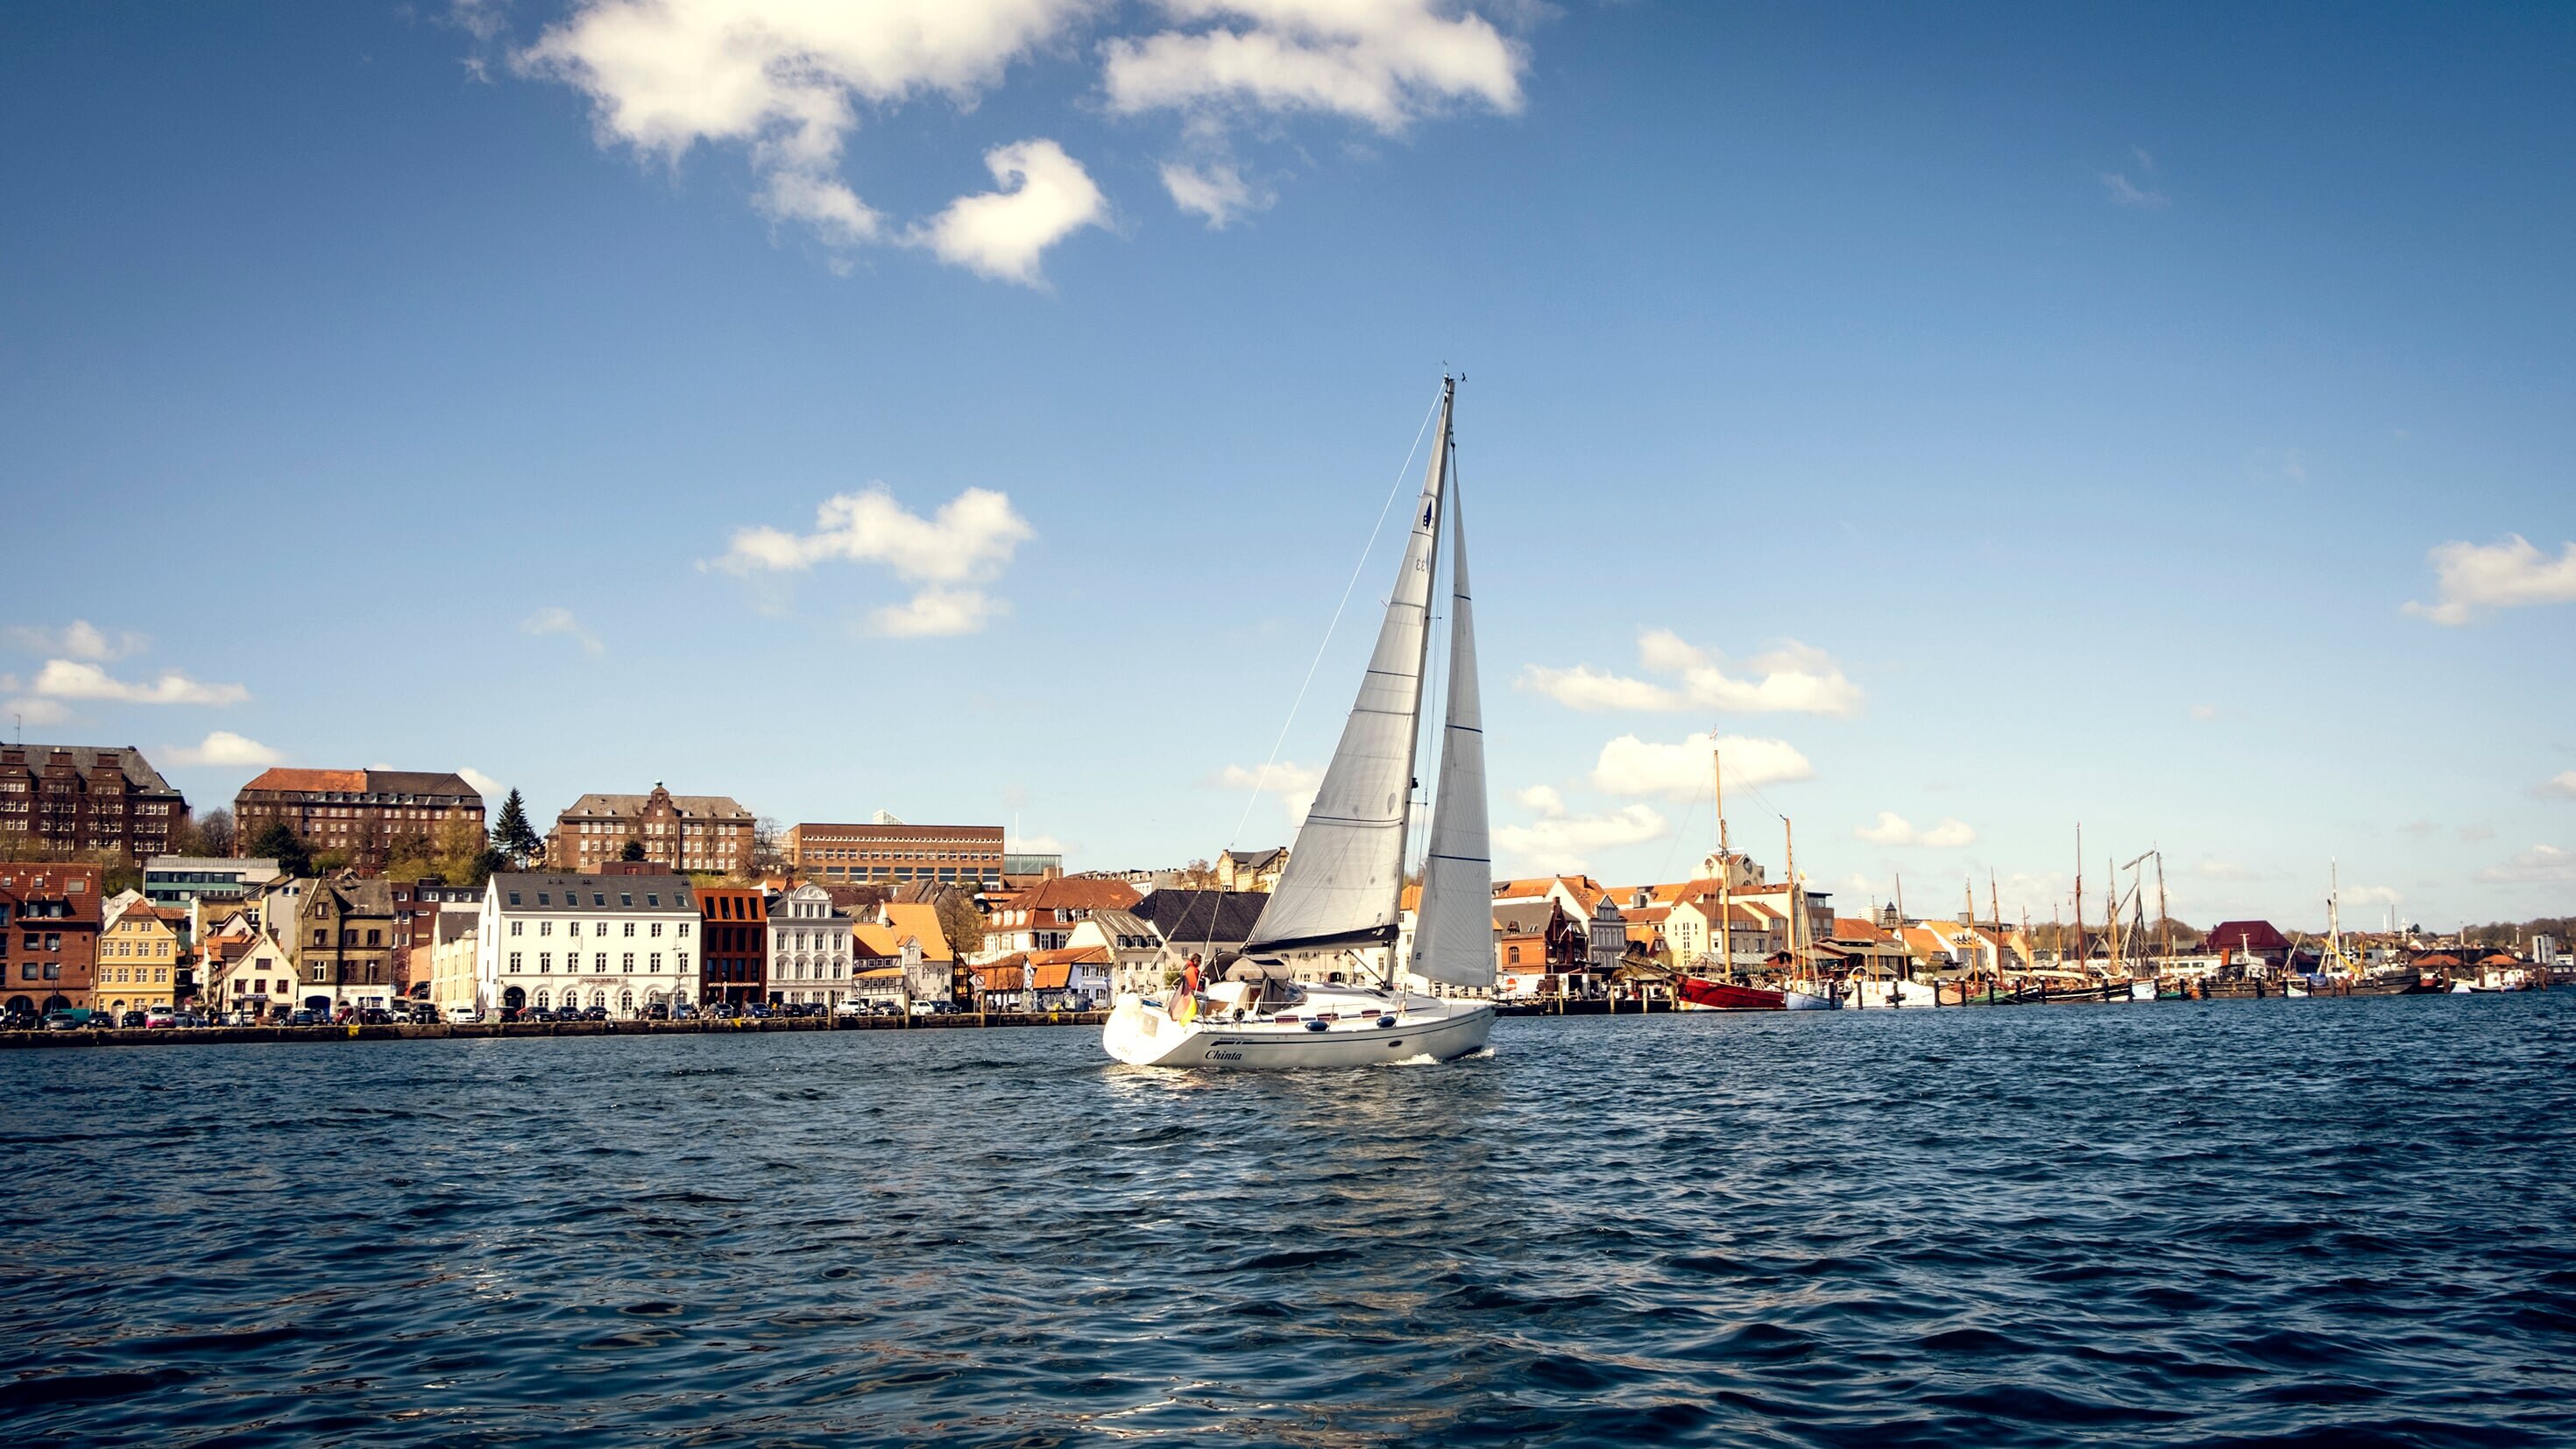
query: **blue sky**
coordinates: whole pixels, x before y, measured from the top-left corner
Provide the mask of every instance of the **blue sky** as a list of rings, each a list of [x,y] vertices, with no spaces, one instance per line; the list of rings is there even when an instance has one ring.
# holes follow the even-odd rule
[[[1225,784],[1257,775],[1446,365],[1467,372],[1459,406],[1502,863],[1668,878],[1708,847],[1690,736],[1738,737],[1732,826],[1762,854],[1793,816],[1802,871],[1849,902],[1904,882],[1910,908],[1999,874],[2007,913],[2046,918],[2066,888],[2079,818],[2093,860],[2162,848],[2177,915],[2320,921],[2328,859],[2340,859],[2349,916],[2454,921],[2567,910],[2576,894],[2576,492],[2573,488],[2576,15],[2543,7],[1758,7],[961,0],[841,18],[781,1],[715,18],[615,0],[595,6],[19,7],[0,24],[0,464],[16,547],[0,595],[0,684],[31,739],[140,744],[205,808],[264,762],[474,769],[550,815],[585,789],[727,793],[779,819],[1000,820],[1085,867],[1159,864],[1286,837],[1296,783],[1328,754],[1395,542],[1383,537],[1258,800]]]

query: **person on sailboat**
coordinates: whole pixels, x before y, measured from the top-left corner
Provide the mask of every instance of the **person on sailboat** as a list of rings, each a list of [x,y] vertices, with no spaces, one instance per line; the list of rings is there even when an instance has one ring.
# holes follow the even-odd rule
[[[1201,984],[1201,958],[1195,953],[1187,958],[1182,970],[1179,988],[1173,995],[1168,1010],[1169,1017],[1177,1023],[1186,1024],[1197,1017]]]

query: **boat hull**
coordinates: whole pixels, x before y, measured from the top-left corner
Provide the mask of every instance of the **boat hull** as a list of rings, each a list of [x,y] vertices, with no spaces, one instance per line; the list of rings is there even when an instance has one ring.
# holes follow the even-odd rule
[[[1836,1010],[1841,1008],[1841,999],[1829,986],[1811,990],[1794,987],[1785,989],[1782,994],[1784,1007],[1788,1010]]]
[[[1426,1060],[1444,1063],[1473,1053],[1488,1045],[1495,1009],[1487,1003],[1412,997],[1400,1013],[1387,1004],[1354,1003],[1367,1008],[1314,1029],[1305,1017],[1292,1022],[1173,1021],[1161,1005],[1132,994],[1121,998],[1103,1029],[1103,1046],[1113,1058],[1129,1065],[1236,1070],[1284,1070],[1375,1066]]]
[[[1787,1005],[1784,992],[1685,977],[1678,984],[1678,995],[1686,1009],[1731,1011],[1782,1010]]]

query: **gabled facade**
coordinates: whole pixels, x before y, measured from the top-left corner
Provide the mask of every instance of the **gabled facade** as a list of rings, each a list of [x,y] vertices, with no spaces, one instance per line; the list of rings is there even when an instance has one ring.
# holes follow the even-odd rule
[[[457,773],[424,771],[311,769],[279,767],[267,770],[244,785],[235,798],[236,838],[247,849],[270,823],[282,823],[314,852],[343,852],[361,873],[381,870],[399,841],[434,838],[451,820],[469,819],[479,828],[484,824],[484,803],[478,791]]]
[[[740,875],[754,867],[755,816],[730,796],[673,795],[658,781],[647,795],[587,793],[560,814],[548,845],[548,863],[567,871],[593,872],[622,858],[629,842],[639,845],[644,860],[667,874],[698,873]]]
[[[809,883],[774,899],[770,904],[768,988],[772,1004],[834,1005],[854,995],[854,922],[836,909],[826,889]]]
[[[1005,954],[1062,949],[1069,945],[1072,929],[1099,910],[1132,911],[1141,899],[1135,889],[1120,880],[1065,876],[1044,881],[997,904],[990,914],[982,952],[988,960]]]
[[[1239,851],[1231,849],[1221,852],[1214,866],[1217,888],[1229,891],[1267,893],[1275,889],[1289,859],[1287,847]]]
[[[99,1009],[117,1012],[176,1006],[180,958],[180,935],[175,923],[154,907],[139,902],[126,907],[101,932],[92,1004]]]
[[[1105,995],[1159,993],[1163,983],[1162,942],[1148,922],[1128,910],[1100,910],[1075,926],[1068,939],[1067,949],[1099,949],[1109,954]]]
[[[60,746],[21,743],[0,745],[0,855],[7,855],[14,839],[32,846],[74,851],[121,850],[138,860],[167,851],[172,830],[189,815],[185,800],[134,747]]]
[[[308,878],[297,882],[287,928],[276,933],[294,954],[296,987],[294,1005],[318,1010],[389,1007],[397,993],[394,968],[399,935],[408,929],[408,918],[396,914],[387,882],[344,876],[333,878]]]

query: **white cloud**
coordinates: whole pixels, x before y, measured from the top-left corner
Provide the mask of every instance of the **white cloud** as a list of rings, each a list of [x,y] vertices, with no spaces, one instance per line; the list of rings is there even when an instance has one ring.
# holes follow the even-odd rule
[[[2491,825],[2483,823],[2474,823],[2457,827],[2455,833],[2462,843],[2478,843],[2493,839],[2497,833]]]
[[[960,198],[907,236],[914,244],[928,247],[944,260],[994,279],[1034,286],[1042,283],[1039,265],[1044,250],[1079,229],[1105,224],[1108,203],[1087,172],[1052,140],[1038,139],[997,147],[984,158],[1000,190]]]
[[[2535,792],[2543,796],[2576,799],[2576,770],[2570,770],[2556,775],[2535,788]]]
[[[1918,828],[1891,811],[1882,811],[1873,824],[1855,827],[1854,838],[1881,845],[1948,849],[1965,847],[1977,840],[1976,832],[1965,823],[1954,818],[1945,818],[1929,829]]]
[[[2169,204],[2169,198],[2162,193],[2143,188],[2131,182],[2125,174],[2116,172],[2103,172],[2099,177],[2113,203],[2123,207],[2150,209],[2162,208]]]
[[[2192,719],[2205,722],[2218,719],[2220,711],[2214,704],[2199,704],[2190,707],[2189,714]]]
[[[248,691],[239,684],[204,684],[189,679],[176,671],[166,671],[149,684],[117,680],[95,664],[56,659],[48,661],[33,680],[32,691],[37,695],[69,700],[96,700],[149,705],[193,704],[200,705],[228,705],[249,699]]]
[[[1546,873],[1578,873],[1587,869],[1590,852],[1631,845],[1665,837],[1670,825],[1660,813],[1645,804],[1629,804],[1605,815],[1569,816],[1559,810],[1534,824],[1503,826],[1493,832],[1494,843],[1501,851],[1535,871]]]
[[[1863,696],[1828,653],[1792,640],[1746,661],[1749,678],[1729,674],[1721,657],[1690,644],[1668,629],[1642,631],[1638,647],[1640,662],[1648,672],[1676,677],[1677,686],[1616,675],[1584,664],[1567,670],[1529,665],[1516,682],[1516,687],[1544,694],[1571,708],[1588,711],[1622,710],[1663,712],[1697,709],[1742,713],[1788,712],[1848,716],[1858,710]]]
[[[1696,800],[1712,792],[1711,749],[1721,751],[1727,784],[1753,786],[1812,778],[1813,768],[1800,752],[1783,740],[1729,735],[1717,740],[1703,731],[1675,744],[1643,741],[1631,733],[1612,740],[1603,746],[1591,778],[1595,788],[1616,796],[1658,796],[1674,800]]]
[[[859,105],[891,106],[920,95],[942,93],[962,107],[999,82],[1008,64],[1056,36],[1093,7],[1085,0],[873,0],[864,4],[811,3],[807,0],[589,0],[514,58],[520,73],[569,84],[590,98],[600,144],[621,144],[674,164],[698,143],[744,145],[761,184],[758,204],[772,219],[806,225],[828,246],[843,252],[883,236],[884,220],[840,177],[841,148],[859,123]]]
[[[64,656],[78,660],[110,662],[142,652],[149,646],[147,637],[133,631],[120,631],[113,637],[84,620],[76,620],[59,631],[36,626],[16,626],[7,631],[11,641],[28,652]]]
[[[2509,862],[2480,871],[2477,879],[2491,883],[2520,884],[2576,884],[2576,851],[2540,843],[2514,856]]]
[[[1275,199],[1265,191],[1255,191],[1232,163],[1214,162],[1204,165],[1165,163],[1160,168],[1161,178],[1176,207],[1204,217],[1211,229],[1221,230],[1249,211],[1266,209]]]
[[[924,585],[909,602],[877,610],[867,623],[870,632],[891,637],[929,637],[973,633],[1008,610],[1008,603],[965,585],[989,579],[1008,565],[1018,545],[1034,534],[1004,493],[978,488],[966,489],[926,519],[903,508],[880,483],[861,491],[833,496],[818,507],[814,532],[800,535],[764,526],[736,530],[726,554],[714,566],[739,574],[802,570],[822,561],[837,560],[882,565],[904,580]]]
[[[570,610],[562,607],[549,607],[540,610],[521,622],[519,627],[522,632],[535,636],[562,635],[574,639],[585,653],[596,657],[604,652],[604,646],[597,636],[581,624]]]
[[[1522,805],[1544,816],[1555,817],[1565,814],[1565,806],[1560,792],[1551,786],[1541,784],[1528,787],[1516,793],[1515,798]]]
[[[903,508],[880,482],[860,492],[836,495],[818,506],[814,533],[798,535],[765,526],[737,530],[719,566],[731,571],[800,570],[829,559],[884,565],[906,580],[959,584],[985,577],[1007,565],[1017,546],[1033,534],[1004,493],[978,488],[964,490],[927,520]]]
[[[17,723],[43,726],[63,723],[73,716],[68,707],[55,700],[29,697],[10,700],[6,707]]]
[[[2340,887],[2339,894],[2344,904],[2358,906],[2394,906],[2402,903],[2405,898],[2397,889],[2384,885],[2345,885]]]
[[[974,588],[923,587],[910,601],[873,610],[868,619],[868,632],[887,637],[905,638],[958,636],[979,632],[988,622],[1009,612],[1008,601],[996,599]]]
[[[1524,53],[1485,19],[1469,11],[1445,16],[1437,0],[1163,0],[1162,8],[1181,26],[1204,26],[1106,42],[1104,81],[1112,109],[1126,114],[1164,108],[1197,111],[1235,107],[1266,111],[1313,111],[1348,116],[1393,134],[1415,119],[1459,102],[1480,102],[1506,114],[1520,109]]]
[[[167,752],[169,758],[181,766],[251,766],[264,767],[280,763],[285,757],[274,749],[232,731],[217,730],[209,733],[198,746],[178,747]]]
[[[456,773],[476,789],[497,812],[499,801],[506,796],[507,791],[502,782],[480,770],[469,767],[460,767]]]
[[[2565,543],[2556,559],[2551,559],[2519,534],[2484,547],[2463,541],[2444,542],[2430,550],[2427,557],[2437,573],[2440,601],[2432,606],[2409,601],[2403,612],[2449,626],[2465,625],[2480,610],[2576,602],[2576,542]]]
[[[1290,762],[1278,762],[1256,768],[1227,765],[1212,784],[1224,789],[1275,794],[1280,799],[1292,823],[1301,825],[1322,782],[1322,771]]]
[[[1067,846],[1055,837],[1042,835],[1015,835],[1010,838],[1005,850],[1016,852],[1048,854],[1067,854]]]

